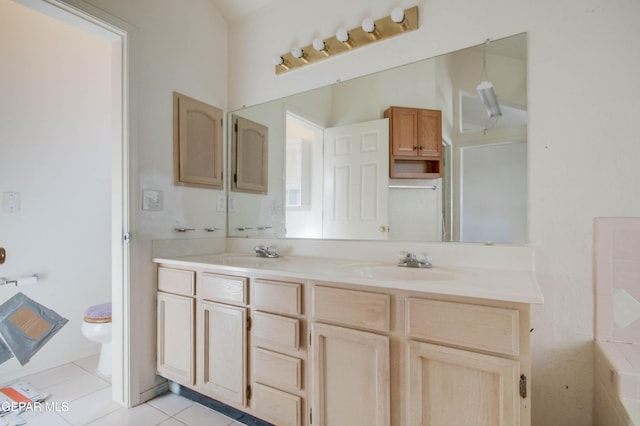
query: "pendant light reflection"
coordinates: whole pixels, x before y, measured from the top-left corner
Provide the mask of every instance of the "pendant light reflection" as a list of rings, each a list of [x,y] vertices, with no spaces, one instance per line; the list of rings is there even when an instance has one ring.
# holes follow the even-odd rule
[[[482,76],[484,80],[479,84],[476,89],[483,104],[485,105],[489,119],[503,116],[495,91],[494,85],[488,80],[486,62],[487,61],[486,54],[486,47],[491,40],[487,39],[484,46],[483,57],[483,74]]]

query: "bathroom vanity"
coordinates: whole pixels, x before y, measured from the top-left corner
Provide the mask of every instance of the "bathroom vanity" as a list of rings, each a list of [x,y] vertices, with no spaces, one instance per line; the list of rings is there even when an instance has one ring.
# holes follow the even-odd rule
[[[434,267],[430,269],[398,268],[392,263],[310,257],[257,258],[252,254],[222,254],[153,259],[158,264],[157,371],[161,376],[276,425],[449,425],[453,424],[530,425],[530,304],[542,303],[542,297],[532,271]]]

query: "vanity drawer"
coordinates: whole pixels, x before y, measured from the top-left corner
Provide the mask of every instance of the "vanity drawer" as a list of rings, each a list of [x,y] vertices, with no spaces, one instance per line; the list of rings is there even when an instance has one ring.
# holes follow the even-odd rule
[[[409,298],[406,303],[407,325],[406,333],[410,337],[414,338],[503,354],[516,356],[520,353],[519,342],[519,312],[515,309],[492,307],[452,302],[437,301],[417,298]]]
[[[272,386],[279,389],[293,392],[302,390],[302,360],[297,358],[259,348],[254,348],[254,358],[253,371],[254,381],[260,383]]]
[[[390,330],[390,315],[391,295],[385,294],[341,289],[319,286],[313,286],[313,319],[317,321],[325,321],[350,326],[360,327],[378,331],[386,332]]]
[[[158,269],[158,290],[160,291],[187,296],[193,296],[195,288],[195,272],[193,271],[170,268],[160,266]]]
[[[299,320],[261,312],[254,312],[252,323],[252,336],[260,341],[265,343],[270,347],[298,351],[300,344],[300,329]]]
[[[302,288],[301,284],[295,283],[261,280],[254,280],[253,285],[252,304],[256,309],[289,315],[298,315],[302,314]]]
[[[247,304],[247,291],[248,279],[244,277],[221,275],[204,272],[201,275],[197,288],[197,296],[204,299],[227,302],[238,304]]]
[[[254,384],[253,389],[252,401],[255,409],[259,414],[260,417],[278,426],[298,426],[303,424],[302,413],[302,401],[300,397],[293,395],[259,384]]]

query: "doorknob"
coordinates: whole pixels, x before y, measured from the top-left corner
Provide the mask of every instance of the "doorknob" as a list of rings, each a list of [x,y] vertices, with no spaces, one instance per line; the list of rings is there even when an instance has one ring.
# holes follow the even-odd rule
[[[6,251],[4,247],[0,247],[0,264],[4,264],[6,259]]]

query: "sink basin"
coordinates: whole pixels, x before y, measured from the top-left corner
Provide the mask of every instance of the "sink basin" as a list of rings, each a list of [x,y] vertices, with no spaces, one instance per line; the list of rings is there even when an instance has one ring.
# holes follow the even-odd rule
[[[413,268],[384,265],[370,266],[354,269],[353,271],[356,275],[367,278],[385,280],[420,281],[448,281],[456,279],[465,274],[461,272],[443,268],[434,268],[430,269],[424,268]]]
[[[275,258],[271,258],[259,257],[255,255],[251,254],[243,255],[245,254],[232,254],[230,255],[226,254],[222,255],[220,259],[222,264],[228,265],[232,265],[247,267],[259,267],[266,264],[276,262],[283,260],[282,257]]]

